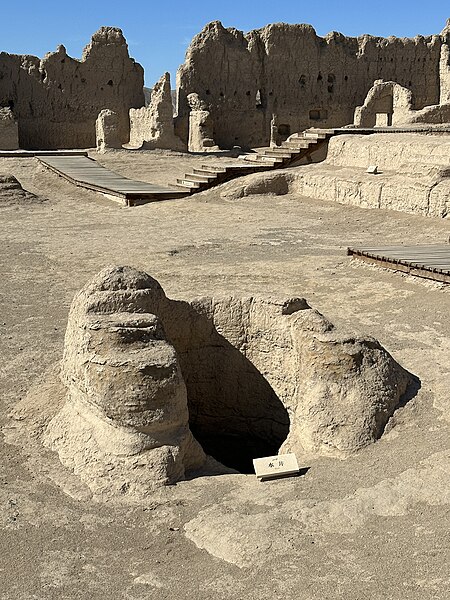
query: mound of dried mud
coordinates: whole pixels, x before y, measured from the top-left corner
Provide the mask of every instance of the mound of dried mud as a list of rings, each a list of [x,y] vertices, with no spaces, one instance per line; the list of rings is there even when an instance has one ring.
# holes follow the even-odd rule
[[[9,175],[0,175],[0,208],[8,206],[19,206],[25,204],[40,204],[46,200],[31,193],[23,189],[23,188],[19,181],[12,175],[8,174]]]

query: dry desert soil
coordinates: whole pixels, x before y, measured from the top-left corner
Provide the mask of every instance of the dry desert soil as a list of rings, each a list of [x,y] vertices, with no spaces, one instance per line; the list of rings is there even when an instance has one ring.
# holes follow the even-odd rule
[[[0,195],[1,342],[0,385],[0,600],[126,599],[265,600],[291,599],[350,600],[443,600],[450,597],[449,477],[450,353],[450,287],[362,264],[346,256],[346,246],[447,243],[450,222],[384,210],[369,210],[287,194],[279,196],[261,194],[233,200],[222,193],[227,185],[188,198],[128,208],[76,187],[44,169],[35,158],[1,158],[0,175],[13,174],[37,199]],[[299,464],[308,469],[306,475],[261,483],[251,474],[231,474],[193,479],[160,490],[144,505],[94,502],[78,478],[64,470],[55,454],[42,447],[30,433],[17,410],[30,388],[61,358],[69,305],[74,294],[104,265],[132,265],[157,278],[171,298],[211,295],[253,295],[300,296],[346,331],[374,335],[403,366],[420,378],[420,388],[413,398],[396,412],[380,440],[346,460],[322,458]],[[98,157],[103,164],[125,175],[156,183],[170,183],[193,166],[226,158],[189,156],[167,152],[130,153],[118,151]]]

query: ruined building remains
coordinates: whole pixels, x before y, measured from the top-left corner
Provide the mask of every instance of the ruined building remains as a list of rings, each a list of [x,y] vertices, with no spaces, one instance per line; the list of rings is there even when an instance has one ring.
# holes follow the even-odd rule
[[[404,370],[374,338],[345,336],[302,298],[277,299],[226,297],[180,301],[168,299],[157,280],[130,267],[107,267],[92,279],[74,298],[69,316],[61,374],[61,397],[46,397],[46,410],[57,411],[46,422],[43,438],[45,445],[58,452],[61,462],[85,482],[96,497],[106,499],[125,495],[137,501],[161,486],[182,480],[188,472],[217,465],[215,459],[232,469],[245,457],[265,456],[286,451],[295,452],[304,459],[322,455],[345,458],[379,438],[413,378]],[[34,397],[26,402],[35,407]]]
[[[81,148],[96,146],[95,122],[101,109],[110,109],[118,115],[119,129],[118,135],[124,144],[129,140],[129,108],[144,106],[143,81],[143,68],[128,55],[128,47],[120,29],[102,26],[92,37],[91,41],[84,50],[80,61],[67,56],[64,46],[59,46],[56,52],[49,53],[42,59],[28,55],[14,55],[0,52],[0,107],[10,108],[17,122],[20,148],[30,149]]]
[[[186,146],[174,133],[173,107],[170,80],[170,74],[166,72],[155,85],[151,92],[151,97],[148,105],[138,109],[130,109],[129,113],[130,119],[130,127],[129,142],[132,147],[141,147],[145,149],[152,149],[156,148],[178,150],[186,150]]]
[[[224,28],[219,21],[208,24],[193,40],[187,52],[185,62],[180,68],[177,75],[178,103],[177,131],[187,141],[190,108],[188,97],[194,92],[211,117],[214,141],[222,148],[237,145],[255,147],[269,144],[273,114],[277,116],[279,134],[283,137],[311,126],[328,127],[344,126],[353,122],[355,107],[363,105],[368,92],[376,80],[392,81],[411,91],[411,110],[420,110],[426,106],[450,103],[450,20],[440,35],[418,36],[413,39],[389,37],[383,38],[364,35],[354,39],[332,31],[325,37],[319,37],[310,25],[277,23],[245,34],[233,28]]]

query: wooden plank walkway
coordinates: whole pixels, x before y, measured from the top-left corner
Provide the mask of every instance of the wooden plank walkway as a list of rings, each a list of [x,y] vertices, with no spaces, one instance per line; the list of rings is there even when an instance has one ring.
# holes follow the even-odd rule
[[[186,197],[186,191],[130,179],[108,170],[95,161],[86,156],[38,156],[38,160],[45,166],[72,183],[78,186],[102,193],[121,201],[128,206],[132,206],[148,202]]]
[[[23,158],[41,156],[88,156],[87,151],[79,150],[20,150],[0,150],[0,158]]]
[[[348,248],[347,254],[367,262],[376,264],[391,269],[404,272],[412,275],[450,284],[450,244],[447,245],[391,246],[378,247]]]

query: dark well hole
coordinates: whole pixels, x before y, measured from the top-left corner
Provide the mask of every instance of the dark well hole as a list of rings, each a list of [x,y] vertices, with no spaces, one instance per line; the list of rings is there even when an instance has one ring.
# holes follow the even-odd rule
[[[287,411],[267,380],[245,356],[218,332],[209,316],[183,302],[169,301],[170,311],[163,320],[165,332],[177,351],[187,391],[191,431],[207,453],[223,464],[244,473],[254,473],[252,458],[275,455],[288,435],[290,423]],[[236,323],[236,333],[242,324]]]

